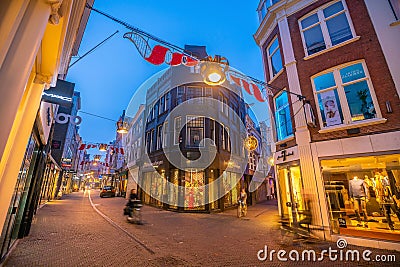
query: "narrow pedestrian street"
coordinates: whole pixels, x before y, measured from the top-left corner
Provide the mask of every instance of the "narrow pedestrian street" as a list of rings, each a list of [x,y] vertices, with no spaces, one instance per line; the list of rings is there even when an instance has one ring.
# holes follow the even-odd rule
[[[273,263],[257,260],[257,252],[266,245],[271,249],[299,250],[313,249],[317,251],[330,246],[336,248],[336,244],[321,241],[309,242],[294,242],[290,236],[285,237],[279,229],[276,201],[271,200],[249,207],[248,217],[237,219],[235,210],[229,210],[225,212],[208,214],[180,213],[162,210],[148,206],[142,207],[144,225],[129,224],[121,212],[126,201],[124,198],[99,198],[99,190],[91,190],[90,193],[78,192],[63,196],[61,200],[50,202],[38,210],[29,236],[19,241],[4,264],[4,266],[284,266],[288,265],[309,266],[311,262],[280,262],[275,258]],[[334,262],[324,259],[321,266],[375,266],[361,261],[356,265],[352,262]],[[399,253],[371,249],[374,254],[396,254],[396,259],[400,258]],[[393,262],[383,266],[399,266]]]

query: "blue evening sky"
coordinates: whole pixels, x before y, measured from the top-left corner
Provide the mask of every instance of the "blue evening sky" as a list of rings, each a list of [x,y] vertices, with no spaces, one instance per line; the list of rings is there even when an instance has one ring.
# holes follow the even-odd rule
[[[205,45],[209,55],[219,54],[228,58],[230,65],[241,72],[264,81],[261,53],[253,38],[259,24],[256,10],[259,0],[215,1],[205,0],[201,1],[179,0],[168,1],[108,0],[95,0],[94,7],[179,47],[184,47],[185,44],[196,45]],[[169,66],[165,64],[157,66],[149,63],[141,57],[133,44],[121,36],[129,30],[92,10],[78,54],[82,55],[117,30],[120,32],[71,68],[68,73],[67,80],[76,84],[75,89],[81,92],[81,110],[101,116],[117,120],[130,101],[137,88],[154,74]],[[108,143],[115,139],[116,126],[114,122],[79,113],[83,120],[79,131],[85,142]],[[261,107],[253,106],[257,117],[267,116],[267,109],[265,104]],[[247,103],[256,103],[257,99],[250,97]]]

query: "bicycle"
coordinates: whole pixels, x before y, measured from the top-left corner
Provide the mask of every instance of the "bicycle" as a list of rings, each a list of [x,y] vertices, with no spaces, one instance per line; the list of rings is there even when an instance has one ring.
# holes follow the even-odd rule
[[[239,201],[237,212],[237,217],[239,218],[241,217],[245,217],[247,214],[247,205],[244,201],[240,200]]]

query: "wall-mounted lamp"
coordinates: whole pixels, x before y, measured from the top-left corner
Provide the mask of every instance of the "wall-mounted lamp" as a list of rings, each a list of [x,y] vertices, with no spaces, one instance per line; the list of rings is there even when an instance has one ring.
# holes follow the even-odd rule
[[[387,113],[392,113],[393,112],[392,109],[390,102],[391,101],[386,101],[386,105]]]

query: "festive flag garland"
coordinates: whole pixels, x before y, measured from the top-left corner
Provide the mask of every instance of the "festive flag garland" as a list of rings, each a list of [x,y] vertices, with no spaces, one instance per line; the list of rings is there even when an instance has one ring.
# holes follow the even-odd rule
[[[169,48],[158,44],[153,47],[151,47],[146,39],[141,35],[137,33],[133,32],[129,32],[124,34],[124,38],[130,40],[136,47],[140,55],[147,61],[155,65],[159,65],[163,63],[173,66],[181,65],[182,64],[186,66],[195,66],[199,64],[200,60],[191,57],[179,52],[174,52]],[[266,100],[263,95],[258,85],[252,81],[250,83],[244,74],[239,76],[243,76],[243,78],[236,76],[238,75],[231,72],[229,74],[231,80],[238,86],[243,88],[249,95],[253,95],[259,102],[265,102]],[[265,88],[267,95],[273,95],[272,91],[268,88]]]
[[[104,144],[81,144],[78,150],[83,150],[87,149],[96,148],[101,146],[105,146],[110,148],[113,153],[119,153],[123,155],[124,155],[124,149],[122,148],[116,148],[112,146],[108,146]]]

